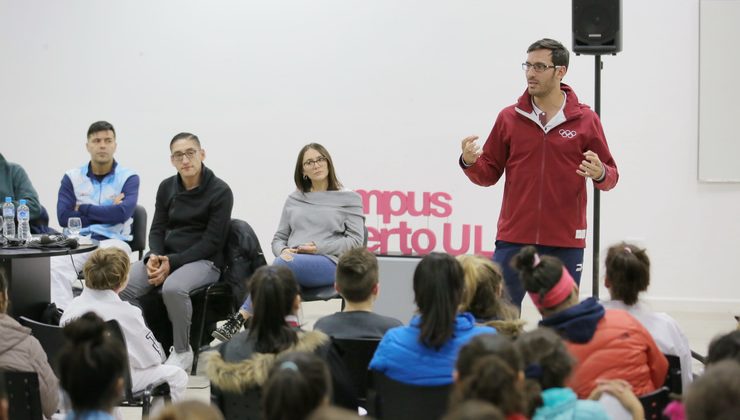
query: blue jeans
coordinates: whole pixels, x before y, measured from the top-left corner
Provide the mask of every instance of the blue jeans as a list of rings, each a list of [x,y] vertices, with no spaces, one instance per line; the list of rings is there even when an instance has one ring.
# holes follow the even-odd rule
[[[293,254],[293,261],[286,261],[278,256],[273,262],[273,265],[280,265],[289,268],[293,273],[299,285],[303,288],[312,288],[324,286],[334,285],[336,267],[336,263],[328,257],[323,255],[307,254]],[[252,314],[252,306],[251,297],[249,295],[240,308]]]
[[[497,263],[503,270],[505,286],[512,303],[521,309],[522,302],[525,292],[517,271],[510,264],[512,259],[526,244],[519,244],[496,240],[495,245],[495,250],[492,258],[493,262]],[[572,276],[575,282],[579,285],[582,271],[584,250],[583,248],[570,248],[535,245],[539,254],[553,256],[561,260],[566,268]]]

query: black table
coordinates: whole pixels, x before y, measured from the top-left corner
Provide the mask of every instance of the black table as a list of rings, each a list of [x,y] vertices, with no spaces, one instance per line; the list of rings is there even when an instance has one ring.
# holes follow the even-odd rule
[[[50,290],[50,257],[90,252],[97,248],[97,244],[84,244],[75,249],[44,249],[22,248],[0,248],[0,267],[9,283],[8,290],[10,305],[8,313],[16,318],[25,316],[35,320],[39,319],[43,311],[51,301]]]

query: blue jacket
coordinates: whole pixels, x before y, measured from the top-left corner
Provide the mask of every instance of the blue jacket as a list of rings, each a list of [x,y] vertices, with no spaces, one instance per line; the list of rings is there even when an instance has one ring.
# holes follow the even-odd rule
[[[370,363],[370,369],[378,371],[397,381],[413,385],[433,386],[451,384],[453,379],[452,375],[459,349],[475,336],[482,334],[495,334],[496,330],[490,327],[482,326],[476,326],[474,317],[469,313],[463,313],[457,315],[454,334],[451,339],[438,350],[426,346],[419,340],[421,316],[414,316],[409,325],[393,328],[387,331],[380,343]]]
[[[100,240],[112,238],[127,241],[132,239],[131,231],[132,217],[138,200],[139,178],[132,170],[120,166],[114,161],[112,171],[99,179],[93,174],[89,163],[67,171],[62,179],[58,195],[57,210],[59,224],[63,227],[67,226],[68,217],[81,217],[83,229],[82,235],[92,235],[93,239]],[[114,198],[124,192],[124,200],[119,204],[114,204]],[[79,210],[74,209],[79,203]]]
[[[578,400],[574,391],[569,388],[551,388],[543,391],[541,394],[543,401],[543,406],[539,407],[535,412],[532,420],[598,420],[602,419],[607,420],[610,418],[599,403],[595,401],[585,400]]]

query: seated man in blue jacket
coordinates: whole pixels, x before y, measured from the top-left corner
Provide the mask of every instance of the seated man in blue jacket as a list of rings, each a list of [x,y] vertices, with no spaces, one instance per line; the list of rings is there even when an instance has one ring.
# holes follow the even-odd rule
[[[133,264],[130,271],[128,287],[119,294],[123,300],[136,301],[140,297],[161,286],[163,300],[173,328],[173,345],[166,363],[189,370],[193,360],[193,353],[188,341],[192,315],[192,307],[189,294],[193,289],[218,281],[224,261],[223,251],[227,238],[233,203],[233,196],[230,187],[202,163],[206,156],[196,135],[189,133],[178,133],[170,143],[170,159],[178,174],[161,181],[156,195],[155,210],[149,236],[150,253],[144,259]]]
[[[38,194],[31,182],[24,168],[19,164],[7,161],[4,156],[0,153],[0,202],[3,202],[5,197],[11,197],[17,210],[20,199],[25,199],[30,210],[30,222],[31,232],[35,234],[40,233],[49,233],[54,231],[48,228],[49,218],[47,212],[40,204]]]
[[[133,214],[137,204],[140,179],[135,172],[118,164],[113,157],[117,147],[115,129],[109,122],[97,121],[88,128],[86,148],[90,155],[90,161],[78,167],[68,170],[63,177],[58,194],[57,215],[60,226],[66,227],[70,217],[77,217],[81,219],[83,229],[80,234],[99,241],[99,247],[117,247],[130,254],[131,250],[126,242],[132,239],[131,228],[133,221]],[[72,285],[88,258],[89,252],[70,256],[52,257],[51,262],[51,299],[60,309],[64,309],[73,299]]]

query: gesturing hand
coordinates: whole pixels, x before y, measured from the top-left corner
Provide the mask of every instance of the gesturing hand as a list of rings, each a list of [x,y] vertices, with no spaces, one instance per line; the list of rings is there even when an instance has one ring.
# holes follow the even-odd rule
[[[599,158],[597,154],[590,150],[583,153],[584,159],[579,166],[577,173],[578,175],[596,180],[600,179],[603,176],[604,170],[602,163]]]
[[[463,162],[467,165],[472,165],[475,163],[482,153],[481,149],[475,142],[478,138],[478,136],[468,136],[462,140],[461,145]]]

